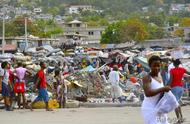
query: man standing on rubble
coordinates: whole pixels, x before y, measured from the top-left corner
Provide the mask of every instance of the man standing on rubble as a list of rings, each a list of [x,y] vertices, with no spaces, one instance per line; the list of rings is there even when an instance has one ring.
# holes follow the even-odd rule
[[[111,88],[112,100],[114,103],[116,98],[117,99],[122,95],[122,91],[119,85],[120,75],[119,77],[118,67],[119,66],[115,65],[114,64],[113,69],[109,74],[109,80],[108,80],[112,87]]]
[[[38,89],[38,97],[32,102],[30,107],[31,109],[32,110],[33,110],[32,107],[37,101],[43,100],[45,102],[46,106],[46,111],[52,111],[52,109],[50,109],[48,103],[49,99],[47,91],[47,86],[46,77],[44,71],[46,67],[46,64],[44,62],[40,62],[40,64],[41,70],[39,71],[38,72],[36,76],[37,79],[35,87],[36,88]]]

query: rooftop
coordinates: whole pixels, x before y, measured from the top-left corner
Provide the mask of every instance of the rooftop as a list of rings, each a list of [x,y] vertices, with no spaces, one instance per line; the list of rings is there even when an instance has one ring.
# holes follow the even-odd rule
[[[72,20],[74,21],[70,21],[69,24],[81,24],[82,22],[78,20]]]

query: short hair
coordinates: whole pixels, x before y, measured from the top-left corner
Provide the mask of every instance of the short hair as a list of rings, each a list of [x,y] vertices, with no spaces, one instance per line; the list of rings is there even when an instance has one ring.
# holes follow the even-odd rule
[[[22,62],[18,62],[18,66],[22,66]]]
[[[116,65],[114,65],[113,68],[114,71],[118,71],[118,66]]]
[[[40,63],[41,68],[44,64],[45,64],[42,60]]]
[[[60,70],[58,69],[57,69],[54,71],[55,75],[55,76],[60,74]]]
[[[9,63],[7,61],[3,61],[5,62],[2,62],[1,67],[2,68],[4,69]]]
[[[153,55],[153,57],[152,55],[148,61],[149,66],[151,67],[152,63],[156,61],[161,61],[161,58],[159,56]]]
[[[182,62],[178,59],[177,59],[173,61],[174,66],[179,66],[181,63]]]

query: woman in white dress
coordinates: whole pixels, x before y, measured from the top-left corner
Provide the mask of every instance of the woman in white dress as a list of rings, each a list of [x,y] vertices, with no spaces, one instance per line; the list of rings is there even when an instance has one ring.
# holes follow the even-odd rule
[[[150,74],[144,77],[143,80],[143,87],[145,95],[144,102],[143,100],[142,107],[142,112],[145,124],[168,124],[167,117],[167,115],[165,114],[159,114],[159,116],[156,112],[156,105],[158,102],[160,98],[162,93],[170,91],[172,89],[168,86],[164,86],[160,74],[159,75],[161,65],[161,61],[160,57],[156,56],[152,56],[149,60],[148,63],[151,70]]]

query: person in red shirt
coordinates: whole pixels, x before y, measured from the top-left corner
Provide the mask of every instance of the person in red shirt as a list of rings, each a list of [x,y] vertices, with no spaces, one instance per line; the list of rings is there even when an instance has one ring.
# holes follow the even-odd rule
[[[182,80],[184,76],[185,73],[190,74],[190,72],[186,72],[188,71],[184,68],[183,67],[179,67],[179,66],[181,63],[179,59],[177,59],[173,61],[173,63],[175,67],[176,68],[171,69],[170,72],[170,81],[169,83],[172,89],[173,90],[171,90],[174,95],[176,98],[178,102],[179,102],[183,94],[184,90],[183,88],[184,84]],[[175,109],[175,112],[179,123],[183,122],[184,121],[180,105],[179,106],[179,107]]]
[[[46,111],[52,111],[52,109],[50,109],[48,103],[49,99],[47,91],[47,86],[46,77],[44,71],[45,67],[46,69],[46,64],[44,62],[40,62],[41,69],[42,70],[38,71],[37,75],[37,79],[35,88],[39,89],[38,90],[38,96],[31,104],[30,109],[33,110],[32,107],[37,101],[43,100],[45,102],[46,106]]]

